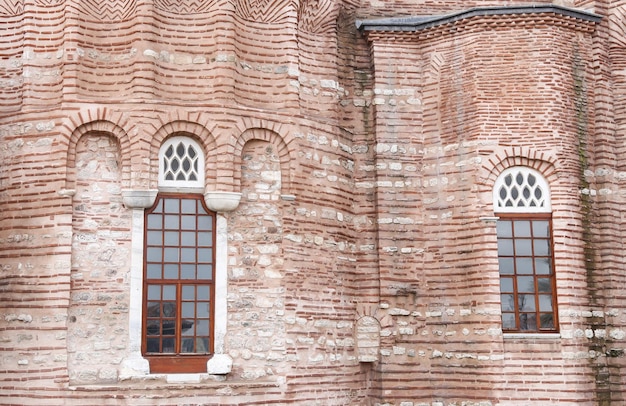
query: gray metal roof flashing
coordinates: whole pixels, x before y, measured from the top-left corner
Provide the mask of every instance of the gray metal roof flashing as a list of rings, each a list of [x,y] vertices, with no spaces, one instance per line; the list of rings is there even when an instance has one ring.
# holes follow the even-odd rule
[[[362,20],[356,20],[356,28],[363,31],[403,31],[407,32],[424,30],[430,28],[477,16],[491,16],[500,15],[523,14],[553,13],[595,23],[599,22],[602,17],[594,13],[586,11],[554,5],[528,5],[524,6],[486,7],[473,8],[445,15],[416,16]]]

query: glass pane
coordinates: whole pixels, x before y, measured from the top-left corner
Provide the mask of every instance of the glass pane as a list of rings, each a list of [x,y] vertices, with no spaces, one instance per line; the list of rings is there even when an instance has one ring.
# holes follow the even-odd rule
[[[182,339],[181,348],[181,352],[184,353],[193,353],[194,351],[194,339],[192,338],[184,338]]]
[[[174,342],[175,342],[174,338],[166,338],[162,340],[163,345],[162,352],[163,353],[172,353],[175,351]]]
[[[195,286],[183,286],[182,289],[182,300],[195,300]]]
[[[147,227],[150,229],[161,229],[162,227],[162,216],[157,214],[149,214],[147,220]]]
[[[533,274],[533,262],[532,258],[528,257],[519,257],[515,259],[516,267],[516,272],[519,274]]]
[[[147,278],[152,279],[161,279],[162,277],[162,268],[161,264],[153,264],[151,263],[147,265]]]
[[[162,239],[162,233],[159,229],[159,231],[148,231],[147,234],[147,244],[150,245],[159,245],[159,246],[163,244]]]
[[[552,305],[552,296],[550,295],[540,295],[539,298],[539,311],[544,312],[550,312],[553,310]]]
[[[195,230],[196,228],[196,217],[194,216],[186,216],[186,215],[181,217],[182,219],[181,229],[184,230]]]
[[[209,317],[209,313],[210,303],[208,302],[198,302],[196,303],[197,311],[196,317],[201,318],[207,318]]]
[[[533,313],[530,313],[526,314],[521,314],[520,317],[520,330],[530,330],[535,331],[537,330],[536,319],[536,315]]]
[[[164,251],[164,262],[178,262],[179,260],[178,254],[180,249],[176,248],[165,248]]]
[[[182,248],[181,251],[181,262],[190,262],[195,263],[196,261],[196,249],[194,248]]]
[[[208,216],[202,216],[198,217],[198,230],[207,231],[213,230],[212,229],[212,217]]]
[[[148,262],[162,262],[162,249],[160,248],[150,247],[148,248],[147,249],[146,258]]]
[[[163,317],[167,317],[169,318],[176,317],[176,303],[174,302],[163,302],[162,311],[162,313]],[[172,324],[175,321],[171,321]]]
[[[514,295],[512,294],[502,294],[501,297],[501,307],[503,312],[510,311],[514,311]]]
[[[163,200],[161,199],[159,199],[155,208],[153,211],[153,213],[162,213],[163,211]]]
[[[513,240],[509,239],[503,239],[499,238],[498,241],[498,255],[501,256],[513,256]]]
[[[159,346],[160,342],[161,341],[157,338],[148,338],[147,341],[147,352],[152,353],[156,353],[160,352]]]
[[[161,297],[161,286],[159,285],[148,285],[147,290],[147,299],[150,300],[159,300]]]
[[[551,265],[550,258],[535,258],[535,271],[537,274],[544,275],[551,274]]]
[[[194,232],[182,232],[181,235],[181,245],[184,246],[196,246],[196,233]]]
[[[212,232],[199,232],[198,235],[198,246],[205,247],[209,247],[213,246],[213,236]]]
[[[187,214],[195,214],[196,212],[196,199],[183,199],[181,202],[182,209],[181,212]]]
[[[163,288],[163,299],[166,300],[175,300],[176,298],[176,286],[174,285],[164,285]]]
[[[181,279],[195,279],[196,277],[196,265],[194,264],[182,264],[181,267]]]
[[[212,249],[202,248],[204,249],[198,249],[198,261],[201,262],[212,262]]]
[[[147,335],[160,335],[160,322],[157,320],[149,320],[147,323],[146,331],[147,329]]]
[[[192,319],[183,319],[181,325],[182,328],[181,332],[185,335],[194,335],[194,331],[193,326],[194,328],[194,320]]]
[[[534,242],[534,252],[536,256],[549,256],[550,254],[549,240],[547,239],[535,239]]]
[[[182,305],[182,317],[185,318],[195,318],[195,302],[183,302]]]
[[[196,333],[196,335],[201,336],[208,336],[209,328],[209,320],[197,320]]]
[[[179,244],[179,233],[177,232],[165,232],[165,245],[170,246],[178,246]]]
[[[504,293],[514,292],[513,285],[513,279],[511,278],[501,278],[500,281],[501,292]]]
[[[536,310],[535,301],[535,296],[533,295],[525,295],[522,294],[518,295],[518,310],[521,311],[534,311]]]
[[[518,237],[531,237],[530,226],[530,221],[526,220],[519,220],[514,222],[514,226],[515,236]]]
[[[196,338],[196,352],[199,353],[208,353],[209,351],[208,342],[208,338]]]
[[[499,220],[496,225],[497,229],[497,236],[500,238],[511,238],[512,236],[512,225],[511,221],[505,220]]]
[[[202,280],[211,280],[213,275],[212,274],[213,269],[212,265],[199,265],[198,268],[198,272],[197,279]]]
[[[549,221],[535,220],[532,225],[533,229],[533,233],[534,237],[539,238],[545,238],[549,237]]]
[[[538,291],[542,293],[552,293],[551,279],[549,278],[538,278]]]
[[[209,286],[198,286],[197,295],[197,299],[200,300],[209,300],[210,298],[210,290]]]
[[[518,277],[517,278],[517,291],[520,292],[531,292],[529,293],[535,292],[534,278],[531,276],[520,276]]]
[[[515,242],[515,255],[520,256],[532,256],[531,240],[529,239],[516,239]]]
[[[540,315],[540,322],[541,326],[540,327],[544,329],[554,329],[554,317],[552,313],[545,313]]]
[[[501,258],[503,257],[499,258],[499,264],[500,274],[513,274],[514,272],[514,259],[512,258]]]
[[[165,224],[164,228],[167,229],[179,229],[179,217],[176,215],[165,215]]]
[[[176,264],[165,264],[164,267],[164,279],[178,279],[179,275],[178,274],[178,265]]]
[[[515,314],[511,313],[505,313],[503,314],[502,315],[502,328],[506,330],[512,330],[516,329],[515,318]]]
[[[164,199],[165,203],[165,212],[175,214],[179,213],[179,200],[177,199]]]
[[[156,318],[161,316],[161,313],[160,308],[161,310],[160,302],[148,302],[147,305],[147,316]]]

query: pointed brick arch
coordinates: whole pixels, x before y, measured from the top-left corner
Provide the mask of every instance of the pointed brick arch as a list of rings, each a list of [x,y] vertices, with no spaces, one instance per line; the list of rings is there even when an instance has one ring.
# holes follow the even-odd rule
[[[126,130],[129,126],[127,119],[121,114],[112,112],[105,108],[82,111],[73,116],[69,117],[63,124],[61,131],[63,137],[67,143],[67,164],[66,189],[74,189],[76,180],[76,145],[82,136],[88,134],[102,134],[107,135],[117,140],[119,147],[122,166],[122,185],[126,188],[131,187],[131,177],[132,167],[131,144],[130,139]]]

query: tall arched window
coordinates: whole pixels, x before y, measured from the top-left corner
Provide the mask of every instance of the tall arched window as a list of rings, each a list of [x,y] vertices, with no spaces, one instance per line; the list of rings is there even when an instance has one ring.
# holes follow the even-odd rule
[[[553,249],[550,192],[549,185],[541,174],[528,167],[516,166],[503,171],[496,181],[493,193],[494,211],[498,217],[497,226],[498,253],[501,294],[502,326],[504,332],[556,332],[558,328]]]
[[[145,214],[145,220],[142,353],[149,362],[151,372],[206,372],[206,363],[214,348],[213,337],[214,302],[215,292],[215,241],[216,215],[206,207],[202,194],[195,193],[204,183],[204,158],[202,150],[196,142],[189,138],[177,136],[169,139],[162,145],[159,154],[159,193],[154,204]]]

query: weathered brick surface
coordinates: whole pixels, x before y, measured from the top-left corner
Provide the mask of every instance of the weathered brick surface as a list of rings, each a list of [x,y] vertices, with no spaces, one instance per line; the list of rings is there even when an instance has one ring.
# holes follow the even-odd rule
[[[33,405],[259,404],[432,406],[465,405],[621,405],[626,399],[626,330],[624,232],[624,52],[623,1],[534,1],[591,10],[603,17],[599,23],[551,12],[479,15],[413,32],[358,31],[355,19],[442,14],[473,8],[512,6],[509,1],[221,1],[94,1],[27,0],[0,2],[0,404]],[[169,135],[194,136],[206,153],[206,191],[241,191],[243,200],[235,211],[221,214],[227,225],[226,335],[221,350],[234,360],[228,375],[124,377],[123,365],[130,352],[132,210],[123,205],[123,190],[157,189],[158,148]],[[501,329],[497,251],[491,191],[498,173],[512,165],[529,165],[544,174],[551,187],[560,334],[546,336],[504,336]]]

